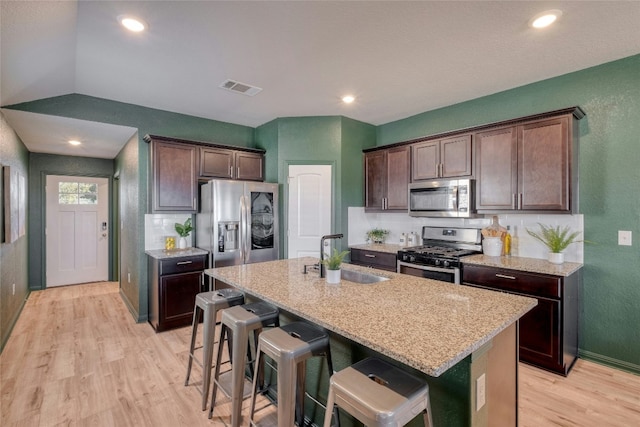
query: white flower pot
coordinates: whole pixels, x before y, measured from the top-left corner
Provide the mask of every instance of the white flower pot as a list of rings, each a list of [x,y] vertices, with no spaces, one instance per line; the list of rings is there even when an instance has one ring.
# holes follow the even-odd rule
[[[341,275],[341,271],[340,269],[336,270],[328,270],[327,268],[326,273],[326,283],[329,284],[338,284],[340,283]]]
[[[179,242],[179,249],[183,249],[187,248],[187,241],[185,237],[180,237]]]
[[[550,263],[557,264],[563,264],[564,260],[564,253],[559,253],[549,252],[548,255],[548,260]]]

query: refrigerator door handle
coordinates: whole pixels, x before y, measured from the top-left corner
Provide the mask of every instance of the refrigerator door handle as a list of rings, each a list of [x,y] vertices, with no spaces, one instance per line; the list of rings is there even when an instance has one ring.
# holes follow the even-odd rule
[[[251,227],[250,200],[249,196],[244,196],[245,206],[245,210],[244,212],[245,216],[244,220],[245,226],[245,232],[244,237],[245,245],[244,262],[245,264],[250,262],[251,252]]]
[[[245,198],[242,194],[240,197],[240,218],[239,243],[241,262],[243,265],[245,262],[246,244],[245,213],[246,207],[245,202]]]

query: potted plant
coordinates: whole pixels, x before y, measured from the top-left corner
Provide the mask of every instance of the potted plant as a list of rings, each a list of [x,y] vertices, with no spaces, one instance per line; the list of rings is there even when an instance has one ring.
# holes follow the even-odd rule
[[[191,218],[188,218],[183,224],[175,223],[175,229],[179,236],[180,236],[179,243],[178,247],[181,249],[185,249],[187,247],[186,236],[187,238],[192,230],[193,230]]]
[[[367,234],[367,239],[373,243],[384,243],[384,241],[389,231],[383,229],[375,228],[373,229],[368,231]]]
[[[341,265],[345,256],[350,252],[347,250],[340,252],[334,248],[332,254],[328,256],[322,261],[326,268],[326,282],[330,284],[336,284],[340,282],[341,270]]]
[[[581,241],[576,239],[580,233],[571,231],[569,226],[562,227],[558,226],[555,227],[549,226],[539,223],[541,229],[540,233],[532,231],[527,228],[527,233],[544,244],[549,250],[548,258],[549,262],[556,264],[562,264],[564,261],[564,256],[563,252],[569,245]]]

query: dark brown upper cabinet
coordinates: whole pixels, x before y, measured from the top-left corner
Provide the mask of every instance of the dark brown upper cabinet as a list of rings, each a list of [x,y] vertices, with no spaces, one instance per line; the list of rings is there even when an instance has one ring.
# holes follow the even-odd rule
[[[410,161],[410,146],[404,146],[366,152],[364,156],[365,190],[365,211],[385,211],[389,210],[404,211],[408,210],[408,192]]]
[[[470,176],[472,173],[472,139],[471,134],[463,134],[440,140],[430,140],[411,145],[412,178],[412,182],[431,179]]]
[[[577,174],[574,168],[577,167],[577,121],[571,113],[556,117],[531,121],[516,125],[486,130],[475,134],[476,152],[476,176],[477,182],[476,207],[478,211],[487,213],[497,211],[566,212],[577,212]]]
[[[152,191],[152,212],[188,212],[195,213],[197,209],[197,163],[198,147],[191,145],[161,141],[151,139],[151,149],[150,153],[152,177],[151,187]]]
[[[200,177],[207,178],[217,178],[260,181],[264,181],[264,157],[262,153],[231,150],[218,148],[200,147]]]
[[[198,181],[206,181],[214,178],[243,180],[264,181],[264,150],[248,148],[234,147],[153,135],[145,135],[144,140],[150,144],[151,195],[150,200],[151,212],[185,212],[196,213],[198,208]]]

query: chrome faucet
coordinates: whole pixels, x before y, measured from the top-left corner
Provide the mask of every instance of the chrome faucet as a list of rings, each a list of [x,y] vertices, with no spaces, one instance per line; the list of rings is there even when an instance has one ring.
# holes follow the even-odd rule
[[[320,261],[319,265],[320,269],[320,278],[324,278],[325,276],[325,271],[326,269],[324,263],[323,264],[324,258],[324,242],[325,240],[334,239],[338,239],[343,238],[343,234],[341,233],[339,234],[335,234],[322,236],[320,246],[321,244],[320,251]]]

